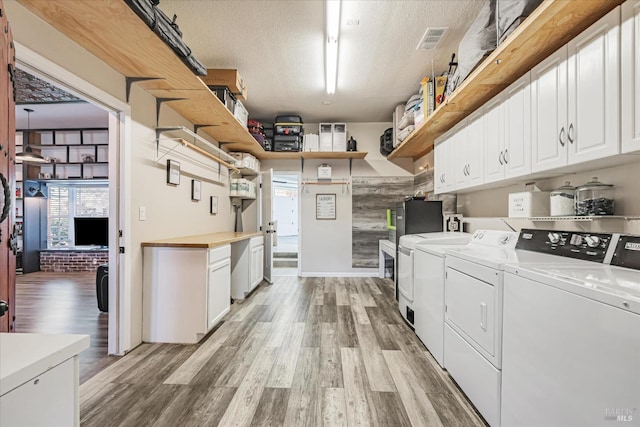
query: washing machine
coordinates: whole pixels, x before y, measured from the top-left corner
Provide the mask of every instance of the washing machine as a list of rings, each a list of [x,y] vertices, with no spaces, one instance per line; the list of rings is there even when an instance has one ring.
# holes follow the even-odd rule
[[[620,236],[613,252],[611,265],[592,263],[568,266],[557,263],[520,264],[506,267],[504,290],[504,312],[501,419],[504,427],[548,426],[553,427],[624,425],[640,426],[640,270],[640,236]],[[602,252],[604,243],[596,236],[590,236],[589,244],[596,247],[573,247],[574,252],[582,254]],[[582,239],[573,237],[575,243]]]
[[[585,254],[594,251],[585,251],[583,259],[571,256],[570,241],[577,241],[579,233],[523,229],[520,234],[508,232],[484,231],[476,232],[467,246],[446,249],[444,352],[444,366],[491,426],[500,426],[503,310],[503,280],[505,266],[510,264],[552,262],[568,265],[590,263],[584,259],[599,259],[602,263],[612,235],[583,233],[579,236],[584,240],[596,239],[605,246],[605,250],[597,250],[597,257]]]
[[[399,240],[397,264],[398,288],[398,304],[399,310],[405,320],[413,327],[414,321],[414,256],[416,245],[420,243],[423,244],[437,243],[442,244],[453,244],[455,243],[464,244],[468,242],[470,238],[469,233],[455,232],[435,232],[431,233],[411,234],[401,236]]]

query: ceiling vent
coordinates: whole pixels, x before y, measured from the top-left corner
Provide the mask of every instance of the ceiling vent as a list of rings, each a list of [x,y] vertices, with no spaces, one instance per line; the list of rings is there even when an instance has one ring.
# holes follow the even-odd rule
[[[427,50],[435,48],[445,34],[449,27],[433,27],[431,28],[427,28],[421,40],[415,50]]]

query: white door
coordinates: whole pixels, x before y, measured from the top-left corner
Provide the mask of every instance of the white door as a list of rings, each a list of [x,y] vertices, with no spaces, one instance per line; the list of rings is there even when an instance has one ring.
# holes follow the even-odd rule
[[[539,64],[531,71],[532,121],[532,172],[538,172],[565,166],[567,161],[567,46],[564,46]]]
[[[445,183],[444,179],[446,167],[444,162],[448,161],[446,153],[446,150],[448,146],[448,139],[444,139],[440,141],[436,141],[434,149],[434,190],[436,194],[439,194],[445,192]]]
[[[491,100],[485,105],[483,122],[484,142],[484,168],[485,172],[484,177],[484,182],[487,183],[498,181],[504,179],[504,133],[503,118],[504,106],[502,97],[499,95]]]
[[[273,218],[272,196],[273,172],[273,168],[261,173],[261,227],[264,237],[264,278],[267,282],[272,283],[273,257],[273,249],[276,230],[276,223]]]
[[[634,0],[623,3],[622,8],[621,39],[621,86],[622,108],[621,112],[622,148],[622,153],[628,153],[640,150],[640,1]]]
[[[619,154],[620,150],[619,122],[620,82],[620,57],[619,50],[620,28],[620,9],[616,8],[574,39],[568,43],[568,122],[567,135],[569,151],[569,164],[575,164]]]
[[[516,177],[531,174],[531,97],[530,74],[528,73],[521,78],[505,90],[504,95],[505,99],[504,110],[504,151],[503,155],[504,167],[504,174],[505,178]]]

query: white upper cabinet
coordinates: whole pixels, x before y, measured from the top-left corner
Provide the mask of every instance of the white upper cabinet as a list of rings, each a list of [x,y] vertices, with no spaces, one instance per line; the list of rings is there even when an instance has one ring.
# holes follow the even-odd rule
[[[460,130],[461,137],[458,141],[458,148],[455,149],[455,157],[465,160],[458,163],[456,174],[460,173],[465,177],[458,189],[482,184],[484,181],[484,147],[485,147],[483,110],[481,110],[476,114],[469,116],[466,127]]]
[[[629,0],[622,4],[621,43],[621,98],[622,102],[621,117],[621,127],[622,153],[628,153],[640,150],[640,1],[634,0]]]
[[[434,151],[434,190],[436,194],[449,192],[453,190],[455,177],[454,176],[454,165],[455,159],[453,155],[455,150],[451,147],[455,144],[455,131],[450,131],[436,140]]]
[[[531,71],[532,87],[532,172],[539,172],[619,154],[620,150],[619,78],[620,72],[620,8],[616,8],[537,66]]]
[[[531,170],[531,97],[530,74],[527,73],[506,89],[499,95],[487,103],[484,108],[484,139],[485,149],[484,156],[485,168],[484,182],[488,183],[529,174]]]
[[[531,173],[531,78],[529,72],[503,91],[503,96],[505,100],[503,109],[504,113],[504,151],[503,155],[505,178],[512,178],[526,175]]]
[[[616,8],[568,43],[568,121],[567,136],[569,151],[569,163],[574,164],[620,154],[620,8]]]
[[[567,164],[567,76],[567,47],[564,46],[539,64],[531,72],[531,91],[532,109],[531,116],[532,138],[532,172],[538,172],[563,166]]]

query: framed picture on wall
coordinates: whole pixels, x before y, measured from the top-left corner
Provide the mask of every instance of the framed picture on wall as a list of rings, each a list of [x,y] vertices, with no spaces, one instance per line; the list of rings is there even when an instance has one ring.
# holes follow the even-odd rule
[[[210,201],[210,214],[214,215],[218,213],[218,197],[216,196],[211,196]]]
[[[167,183],[173,185],[180,185],[180,164],[177,160],[167,159]]]
[[[192,179],[191,182],[191,199],[194,201],[200,201],[201,199],[201,188],[202,184],[201,181]]]
[[[316,194],[316,220],[336,220],[336,194]]]

